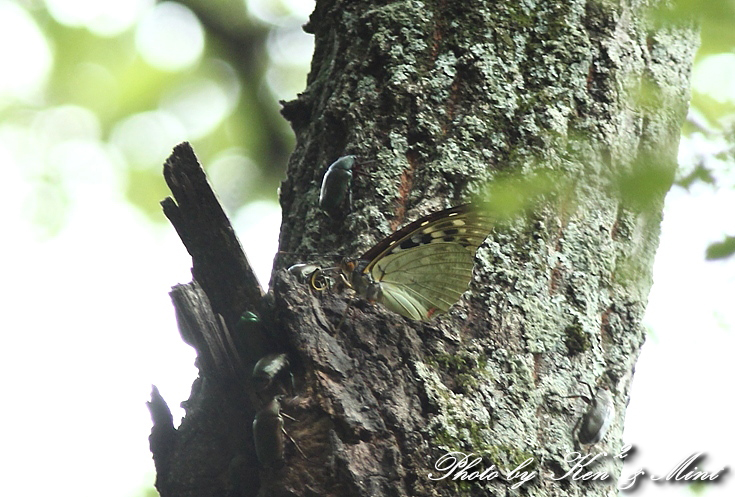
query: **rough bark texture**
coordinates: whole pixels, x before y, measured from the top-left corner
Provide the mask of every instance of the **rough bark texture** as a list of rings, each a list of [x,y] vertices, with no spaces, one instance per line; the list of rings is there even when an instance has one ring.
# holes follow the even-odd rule
[[[182,339],[196,349],[200,375],[193,385],[190,398],[184,405],[186,416],[181,425],[174,431],[170,410],[154,386],[149,408],[154,422],[150,442],[157,473],[156,486],[161,496],[194,496],[251,495],[242,490],[242,482],[258,485],[257,461],[252,445],[251,423],[259,401],[248,381],[248,366],[252,368],[252,359],[237,340],[238,319],[245,311],[254,310],[264,314],[262,292],[237,238],[189,144],[184,142],[176,147],[164,166],[164,176],[174,196],[162,202],[164,212],[176,229],[192,258],[194,279],[191,283],[174,287],[171,294]]]
[[[335,262],[285,254],[277,259],[269,297],[238,306],[237,312],[258,309],[278,352],[289,353],[298,397],[282,409],[299,421],[286,421],[288,432],[307,456],[303,458],[288,441],[284,467],[256,470],[248,429],[263,400],[255,398],[248,381],[210,381],[204,373],[192,394],[186,423],[191,437],[194,423],[218,411],[216,433],[233,435],[208,462],[206,478],[164,493],[161,482],[176,481],[176,457],[161,449],[168,473],[158,475],[161,495],[351,496],[566,495],[612,495],[622,461],[612,458],[590,469],[610,471],[611,478],[599,484],[551,480],[570,469],[564,457],[576,448],[572,429],[587,408],[581,400],[567,398],[603,378],[612,390],[617,414],[608,435],[590,451],[616,453],[622,446],[623,421],[634,364],[645,337],[641,322],[649,289],[664,196],[673,177],[680,126],[685,114],[695,35],[688,27],[655,25],[646,19],[647,2],[574,1],[562,2],[504,0],[489,2],[319,2],[307,28],[315,34],[316,48],[306,91],[283,109],[297,134],[297,145],[281,195],[283,215],[281,251],[358,255],[401,225],[431,211],[463,202],[487,190],[487,183],[510,178],[517,183],[537,176],[552,177],[554,186],[534,198],[527,215],[502,222],[480,250],[470,290],[450,312],[430,323],[415,323],[358,299],[341,326],[348,298],[344,294],[315,294],[282,270],[294,262]],[[352,211],[333,221],[316,207],[324,166],[348,152],[377,161],[367,177],[354,178]],[[431,481],[435,461],[451,450],[482,455],[483,469],[495,464],[503,475],[531,456],[538,477],[514,490],[508,481]],[[163,425],[157,438],[175,446],[184,436],[172,437],[156,395],[152,407]],[[215,309],[232,328],[234,315]]]

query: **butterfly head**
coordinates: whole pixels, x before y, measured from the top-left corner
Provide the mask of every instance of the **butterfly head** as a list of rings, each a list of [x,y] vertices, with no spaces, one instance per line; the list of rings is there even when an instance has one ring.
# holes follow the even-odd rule
[[[358,263],[358,259],[344,258],[343,259],[340,264],[340,268],[344,274],[349,275],[356,269]]]
[[[356,292],[371,302],[378,301],[382,293],[381,283],[374,281],[370,272],[366,271],[369,261],[358,259],[352,259],[346,258],[342,260],[340,267],[342,276],[346,284]]]
[[[340,263],[341,275],[344,281],[349,287],[353,287],[352,280],[354,275],[356,271],[358,263],[358,259],[344,258]]]

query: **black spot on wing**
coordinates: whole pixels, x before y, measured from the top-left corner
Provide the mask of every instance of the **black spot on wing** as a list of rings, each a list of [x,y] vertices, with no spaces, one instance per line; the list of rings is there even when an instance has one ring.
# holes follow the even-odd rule
[[[492,219],[483,213],[482,205],[465,204],[456,207],[433,213],[413,222],[397,231],[380,242],[363,254],[360,259],[366,261],[367,265],[363,271],[368,273],[373,266],[385,256],[394,255],[424,246],[453,244],[466,250],[475,249],[480,246],[492,228]]]
[[[399,248],[402,250],[418,247],[418,246],[431,243],[433,240],[432,234],[424,233],[426,234],[416,235],[409,238],[400,243]]]

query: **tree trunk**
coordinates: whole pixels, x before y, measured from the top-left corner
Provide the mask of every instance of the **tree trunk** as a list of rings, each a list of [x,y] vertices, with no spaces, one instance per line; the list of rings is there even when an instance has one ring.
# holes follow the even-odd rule
[[[604,457],[586,469],[609,472],[610,478],[593,484],[563,477],[574,465],[566,456],[579,448],[579,421],[589,408],[581,399],[567,397],[588,393],[584,382],[608,387],[616,412],[607,436],[581,453],[619,453],[633,367],[645,337],[641,322],[650,285],[664,196],[673,179],[680,126],[687,110],[689,74],[697,36],[691,28],[653,22],[646,2],[574,1],[502,2],[319,2],[308,26],[317,43],[306,91],[283,108],[297,135],[297,144],[281,194],[283,223],[270,294],[263,299],[244,275],[249,271],[224,229],[188,237],[197,279],[205,296],[176,301],[180,316],[189,315],[186,302],[212,302],[208,317],[179,319],[197,330],[183,333],[199,352],[200,373],[182,427],[173,431],[160,395],[152,401],[155,425],[151,440],[161,495],[358,496],[553,495],[607,495],[613,493],[623,459]],[[427,323],[411,321],[358,298],[347,311],[348,295],[336,292],[315,293],[282,269],[300,261],[334,265],[333,258],[295,254],[359,255],[403,224],[442,208],[488,195],[497,209],[508,212],[478,252],[471,288],[449,313]],[[237,318],[246,311],[257,311],[270,337],[262,352],[285,352],[290,360],[296,397],[283,402],[287,435],[283,467],[258,468],[251,433],[253,417],[271,399],[256,395],[248,374],[258,355],[238,344]],[[352,181],[352,210],[332,220],[317,208],[323,167],[346,153],[375,162]],[[450,451],[478,455],[482,462],[471,471],[496,467],[497,478],[453,480],[434,465]],[[211,268],[201,262],[211,250],[239,263],[228,267],[210,254]],[[169,219],[203,216],[195,209],[178,217],[174,202],[166,203]],[[527,482],[511,471],[529,459]],[[520,203],[526,215],[510,207]],[[197,285],[180,291],[198,293]],[[167,165],[175,169],[176,153]]]

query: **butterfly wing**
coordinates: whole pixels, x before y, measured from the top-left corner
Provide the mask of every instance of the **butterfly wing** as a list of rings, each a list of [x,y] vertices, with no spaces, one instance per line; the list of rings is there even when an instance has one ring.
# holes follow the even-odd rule
[[[378,300],[391,310],[412,319],[427,320],[439,313],[445,312],[458,301],[470,282],[474,260],[474,250],[470,251],[461,246],[444,243],[434,243],[419,246],[412,250],[386,257],[375,265],[374,279],[380,282],[381,292]]]
[[[476,205],[467,204],[431,214],[401,229],[368,251],[361,259],[370,261],[362,272],[371,275],[372,280],[380,284],[381,291],[378,300],[389,309],[411,319],[427,321],[439,313],[446,312],[461,296],[467,288],[471,279],[475,253],[493,227],[493,220]]]

